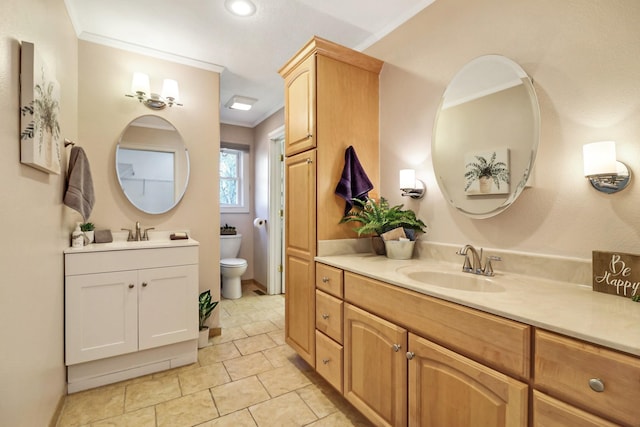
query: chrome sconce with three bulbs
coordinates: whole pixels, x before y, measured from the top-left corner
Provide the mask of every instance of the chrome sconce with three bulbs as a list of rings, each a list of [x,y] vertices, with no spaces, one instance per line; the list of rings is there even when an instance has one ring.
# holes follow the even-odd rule
[[[164,79],[162,91],[160,95],[150,91],[149,75],[139,72],[134,72],[131,87],[132,94],[125,94],[125,96],[135,98],[149,108],[153,110],[162,110],[168,106],[171,107],[174,105],[183,106],[183,104],[178,102],[179,96],[179,90],[177,81],[172,79]]]
[[[602,141],[583,145],[584,174],[594,189],[604,193],[611,194],[621,191],[629,185],[631,178],[631,173],[628,167],[622,162],[617,160],[616,153],[616,143],[613,141]]]

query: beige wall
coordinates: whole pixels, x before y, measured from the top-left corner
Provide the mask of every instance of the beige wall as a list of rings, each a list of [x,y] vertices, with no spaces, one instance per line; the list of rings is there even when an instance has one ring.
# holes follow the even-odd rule
[[[68,230],[73,220],[62,202],[67,157],[64,152],[62,175],[49,175],[20,163],[19,140],[19,100],[20,44],[21,40],[33,42],[48,66],[53,69],[61,87],[59,116],[62,138],[77,139],[77,48],[76,37],[62,1],[27,0],[23,1],[5,0],[0,3],[0,177],[3,186],[0,192],[0,218],[2,225],[0,248],[0,365],[0,426],[47,426],[66,389],[64,361],[63,284],[63,250],[70,245]]]
[[[485,0],[478,2],[463,0],[439,0],[365,51],[386,62],[381,74],[381,156],[385,161],[381,168],[381,195],[415,209],[430,227],[426,238],[431,241],[459,244],[471,243],[478,246],[590,259],[592,250],[613,250],[640,253],[640,187],[637,181],[623,192],[608,196],[593,190],[582,175],[582,144],[612,139],[618,142],[618,157],[628,164],[637,178],[640,173],[640,84],[640,45],[639,40],[640,2],[633,0],[598,1],[512,0]],[[492,219],[473,220],[460,215],[444,200],[434,178],[430,150],[432,127],[441,95],[453,75],[468,61],[484,54],[502,54],[519,63],[533,79],[541,110],[541,139],[535,170],[534,187],[525,191],[512,207]],[[400,197],[398,186],[398,169],[416,167],[418,177],[427,182],[427,194],[423,200],[415,201]]]
[[[78,143],[84,147],[90,160],[96,196],[96,201],[91,218],[97,229],[109,229],[132,228],[137,220],[145,228],[154,227],[158,230],[172,230],[189,229],[193,238],[200,241],[200,290],[211,289],[213,298],[219,300],[219,263],[215,261],[219,259],[218,229],[219,225],[219,206],[217,189],[219,152],[219,74],[92,43],[80,41],[79,45],[79,132]],[[171,122],[182,136],[190,155],[190,174],[189,185],[182,200],[177,207],[167,213],[158,215],[145,214],[131,205],[122,192],[115,173],[115,149],[121,133],[130,121],[140,115],[155,114]],[[164,77],[178,80],[182,107],[175,106],[157,112],[123,95],[130,90],[131,78],[134,70],[149,74],[152,91],[159,91]],[[218,324],[217,309],[210,320],[212,327]]]

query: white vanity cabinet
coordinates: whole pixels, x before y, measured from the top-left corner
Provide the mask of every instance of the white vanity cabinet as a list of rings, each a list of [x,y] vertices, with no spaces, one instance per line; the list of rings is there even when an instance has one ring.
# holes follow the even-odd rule
[[[194,362],[197,358],[198,316],[198,243],[191,239],[192,244],[160,247],[145,247],[116,250],[66,250],[65,255],[65,359],[68,370],[69,391],[76,391]]]

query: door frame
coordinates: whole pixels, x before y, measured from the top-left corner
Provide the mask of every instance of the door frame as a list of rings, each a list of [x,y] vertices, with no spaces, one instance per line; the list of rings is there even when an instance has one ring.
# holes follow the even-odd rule
[[[284,205],[283,194],[283,158],[284,154],[282,140],[284,140],[285,130],[284,125],[268,133],[269,141],[269,182],[268,245],[268,270],[267,293],[271,295],[284,293],[284,259],[283,255],[284,251],[284,238],[283,215],[282,210]]]

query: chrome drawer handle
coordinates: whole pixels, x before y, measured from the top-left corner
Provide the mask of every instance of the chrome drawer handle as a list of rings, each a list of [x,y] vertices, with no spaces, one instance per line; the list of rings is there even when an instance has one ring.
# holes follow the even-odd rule
[[[407,351],[406,356],[408,360],[412,360],[414,358],[415,354],[414,352],[408,352]]]
[[[604,381],[598,378],[593,378],[589,380],[589,385],[592,390],[596,392],[604,392],[605,388]]]
[[[392,348],[394,352],[397,352],[402,348],[401,345],[397,344],[393,344]]]
[[[326,358],[324,359],[322,359],[322,363],[326,365],[330,362],[330,359]]]
[[[325,313],[323,313],[322,316],[323,319],[326,320],[330,317],[330,315]]]
[[[321,277],[323,278],[321,279],[323,283],[325,283],[329,282],[330,279],[328,277],[324,276],[325,277]]]

